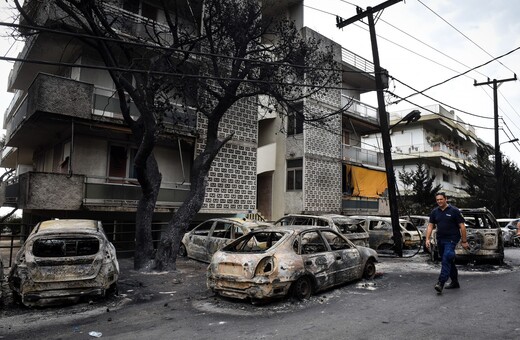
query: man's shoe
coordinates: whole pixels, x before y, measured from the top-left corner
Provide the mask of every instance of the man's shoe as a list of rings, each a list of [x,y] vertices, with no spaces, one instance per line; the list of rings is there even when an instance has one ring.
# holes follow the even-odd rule
[[[445,289],[456,289],[460,288],[460,285],[458,281],[453,281],[451,282],[445,286]]]
[[[437,282],[435,286],[434,287],[434,288],[439,294],[442,293],[443,287],[445,285],[440,282]]]

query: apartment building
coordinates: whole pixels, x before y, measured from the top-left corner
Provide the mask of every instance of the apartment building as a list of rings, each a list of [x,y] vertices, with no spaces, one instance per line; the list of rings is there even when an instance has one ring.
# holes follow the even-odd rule
[[[6,148],[2,152],[1,167],[16,169],[16,176],[5,185],[5,205],[22,208],[24,222],[32,224],[42,219],[55,218],[94,218],[110,222],[135,220],[136,205],[141,193],[132,165],[136,150],[129,129],[123,121],[114,84],[107,70],[94,66],[104,66],[94,49],[69,36],[50,33],[43,33],[28,36],[19,58],[25,60],[45,60],[47,64],[16,62],[10,74],[8,87],[15,95],[4,119]],[[257,107],[254,101],[243,100],[233,106],[221,124],[223,132],[235,131],[234,137],[221,151],[214,163],[208,179],[208,189],[199,219],[213,215],[242,213],[256,210],[256,191]],[[183,201],[190,187],[189,175],[194,156],[201,148],[200,137],[206,126],[205,120],[189,109],[164,117],[164,130],[154,151],[162,176],[162,182],[156,208],[156,221],[167,221]],[[157,30],[164,22],[164,13],[150,1],[114,2],[104,4],[114,17],[122,18],[122,24],[114,29],[145,38],[150,24]],[[52,1],[27,1],[25,5],[30,15],[41,25],[50,26],[59,14]],[[131,114],[135,116],[140,114],[132,102]],[[78,67],[66,67],[67,63]],[[178,6],[179,11],[188,10]]]
[[[2,153],[1,166],[16,169],[16,177],[4,185],[6,206],[15,206],[23,210],[24,222],[30,224],[49,218],[94,218],[113,223],[135,220],[136,205],[141,193],[132,166],[136,151],[128,127],[124,124],[113,82],[106,70],[80,67],[84,65],[102,65],[95,51],[73,39],[48,32],[29,36],[19,58],[55,62],[47,65],[17,62],[10,73],[8,88],[16,95],[5,114],[6,146]],[[219,153],[210,171],[204,205],[197,218],[202,220],[211,216],[259,213],[270,221],[289,213],[314,213],[375,214],[388,213],[388,204],[385,198],[386,178],[382,153],[364,147],[363,136],[380,130],[377,109],[360,101],[361,94],[376,89],[372,63],[332,41],[305,27],[303,0],[286,0],[268,9],[274,12],[286,13],[306,35],[320,37],[324,45],[333,45],[339,67],[337,87],[324,96],[305,99],[301,104],[304,111],[318,107],[331,112],[343,107],[348,108],[343,115],[331,117],[327,130],[309,126],[296,119],[282,119],[276,111],[267,112],[251,100],[240,101],[232,108],[221,124],[222,131],[235,133],[233,138]],[[156,208],[155,221],[166,221],[180,205],[190,187],[189,174],[193,159],[202,146],[199,136],[205,129],[205,119],[188,110],[181,119],[165,119],[165,128],[154,151],[163,178]],[[125,1],[117,5],[107,3],[114,15],[124,17],[124,27],[117,28],[135,35],[146,34],[146,24],[153,20],[154,25],[160,25],[165,15],[151,1]],[[49,25],[53,21],[52,1],[28,1],[27,6],[40,24]],[[131,103],[132,116],[140,113]],[[65,63],[79,66],[66,68]],[[279,133],[282,124],[286,133]],[[360,177],[368,180],[361,184]]]
[[[390,126],[394,125],[412,110],[420,110],[421,118],[417,121],[406,124],[398,124],[391,129],[392,157],[398,187],[401,194],[410,193],[411,188],[405,187],[398,177],[399,172],[415,170],[419,161],[423,163],[435,178],[434,185],[441,185],[446,194],[454,199],[468,196],[461,188],[466,185],[462,176],[457,170],[457,166],[465,162],[471,164],[477,152],[477,145],[484,143],[476,134],[474,127],[466,123],[452,111],[448,110],[438,103],[420,108],[411,108],[407,110],[392,112],[390,116]],[[368,145],[372,145],[375,150],[380,150],[381,138],[379,134],[372,134],[363,138]]]
[[[387,187],[383,153],[364,147],[363,136],[380,130],[377,109],[360,101],[361,94],[375,90],[374,65],[367,60],[308,28],[302,27],[304,34],[318,37],[324,45],[334,46],[335,58],[341,70],[335,89],[331,89],[326,97],[305,99],[301,104],[304,112],[311,111],[317,107],[333,112],[343,107],[347,108],[344,114],[331,117],[327,129],[305,124],[289,117],[286,123],[285,134],[279,133],[282,122],[277,112],[259,112],[259,128],[257,168],[258,178],[258,211],[268,219],[274,220],[288,213],[298,213],[317,214],[329,212],[347,214],[389,214],[389,207],[385,192]]]

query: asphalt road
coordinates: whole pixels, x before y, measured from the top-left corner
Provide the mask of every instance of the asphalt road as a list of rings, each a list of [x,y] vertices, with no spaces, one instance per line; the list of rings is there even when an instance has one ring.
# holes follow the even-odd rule
[[[138,273],[122,279],[123,294],[115,300],[88,305],[84,304],[63,309],[45,309],[4,317],[0,321],[0,339],[93,339],[88,333],[92,331],[100,332],[103,339],[413,339],[520,339],[520,248],[506,248],[506,266],[482,265],[459,265],[461,289],[444,291],[440,296],[433,289],[441,266],[428,261],[425,255],[408,258],[381,258],[376,279],[372,281],[359,281],[319,294],[304,302],[286,299],[259,306],[244,302],[224,299],[215,296],[204,287],[205,265],[189,260],[184,262],[175,277],[164,275],[142,280]]]

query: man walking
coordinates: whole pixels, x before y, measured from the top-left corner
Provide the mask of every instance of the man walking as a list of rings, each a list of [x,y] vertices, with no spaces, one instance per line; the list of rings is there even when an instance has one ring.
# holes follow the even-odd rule
[[[442,261],[441,270],[438,281],[434,288],[440,295],[449,277],[452,281],[444,288],[449,289],[460,288],[458,277],[458,271],[455,265],[455,247],[462,238],[461,246],[467,250],[469,247],[466,236],[466,232],[465,221],[458,208],[452,206],[447,203],[446,193],[440,192],[435,197],[438,207],[433,209],[429,217],[429,222],[426,233],[426,248],[431,249],[430,238],[434,225],[436,225],[436,236],[438,251]]]

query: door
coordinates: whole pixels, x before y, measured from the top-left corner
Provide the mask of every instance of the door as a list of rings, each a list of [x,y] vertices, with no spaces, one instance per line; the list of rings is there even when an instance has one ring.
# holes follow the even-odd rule
[[[186,244],[187,252],[190,257],[202,261],[207,261],[208,256],[208,252],[207,248],[209,240],[210,231],[215,222],[216,221],[211,220],[202,223],[190,232],[188,239],[188,244]]]
[[[301,254],[305,270],[307,273],[311,273],[315,278],[317,284],[316,289],[322,289],[333,285],[336,279],[334,275],[334,264],[336,260],[335,255],[330,252],[324,240],[321,236],[318,231],[311,231],[302,233],[300,240],[301,244]]]
[[[331,251],[334,261],[331,269],[331,273],[334,277],[334,284],[338,284],[351,281],[359,278],[360,276],[361,257],[357,248],[353,246],[336,232],[332,231],[321,231],[322,235],[327,242]]]

